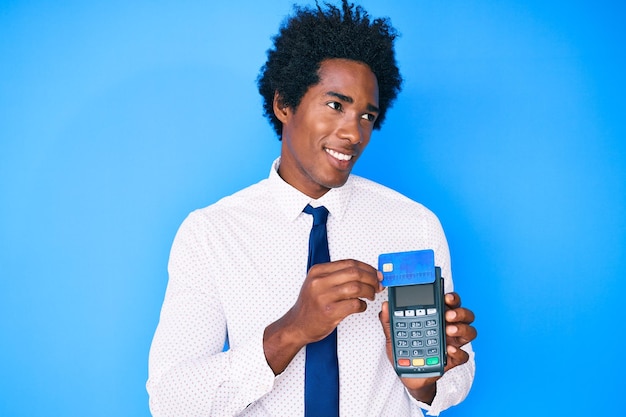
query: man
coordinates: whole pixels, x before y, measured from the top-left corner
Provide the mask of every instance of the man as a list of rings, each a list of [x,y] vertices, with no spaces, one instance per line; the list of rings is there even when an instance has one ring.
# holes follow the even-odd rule
[[[362,8],[351,6],[344,0],[341,9],[328,5],[326,9],[295,8],[295,13],[281,28],[259,77],[259,89],[264,98],[264,110],[282,141],[280,158],[273,163],[269,178],[191,214],[181,226],[173,244],[169,266],[170,278],[157,331],[151,349],[148,388],[152,413],[156,416],[199,416],[208,415],[291,416],[312,415],[310,405],[327,397],[310,398],[308,376],[313,347],[331,338],[338,368],[338,408],[330,414],[348,416],[422,415],[421,408],[435,414],[463,400],[473,381],[474,363],[470,341],[476,337],[472,311],[461,307],[458,294],[447,293],[448,366],[442,378],[398,378],[392,366],[387,295],[381,284],[381,274],[375,267],[379,253],[433,248],[437,265],[442,268],[446,292],[452,291],[449,251],[438,219],[424,207],[389,189],[349,173],[400,90],[401,79],[394,58],[393,41],[397,35],[386,19],[371,20]],[[307,267],[312,220],[310,210],[322,206],[327,209],[327,243],[330,260]],[[330,373],[319,388],[334,383]],[[230,348],[222,352],[226,339]]]

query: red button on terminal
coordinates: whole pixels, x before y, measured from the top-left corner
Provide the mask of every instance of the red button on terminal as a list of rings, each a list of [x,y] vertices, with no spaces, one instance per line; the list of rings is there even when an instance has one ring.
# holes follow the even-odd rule
[[[410,366],[410,361],[407,357],[406,359],[398,359],[398,364],[399,366],[408,367]]]

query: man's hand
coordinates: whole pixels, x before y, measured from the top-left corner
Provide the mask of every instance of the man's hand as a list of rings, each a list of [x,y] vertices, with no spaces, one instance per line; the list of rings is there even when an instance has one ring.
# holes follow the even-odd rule
[[[367,304],[363,299],[374,300],[376,293],[382,291],[382,274],[368,264],[354,260],[342,260],[315,265],[311,267],[302,286],[297,300],[293,307],[281,318],[267,327],[264,336],[264,346],[266,359],[276,375],[281,373],[301,348],[307,344],[321,340],[332,332],[343,319],[352,314],[365,311]]]
[[[461,300],[458,294],[454,293],[447,293],[444,298],[447,309],[445,314],[447,342],[447,353],[448,357],[447,364],[444,371],[445,372],[468,361],[470,356],[464,351],[460,347],[470,342],[476,338],[477,334],[476,330],[471,324],[474,320],[474,314],[471,310],[461,307]],[[418,400],[430,404],[436,393],[436,381],[441,377],[433,377],[431,378],[401,378],[402,381],[409,391]],[[391,363],[393,362],[392,346],[388,303],[384,302],[379,316],[386,339],[386,346],[387,354]]]

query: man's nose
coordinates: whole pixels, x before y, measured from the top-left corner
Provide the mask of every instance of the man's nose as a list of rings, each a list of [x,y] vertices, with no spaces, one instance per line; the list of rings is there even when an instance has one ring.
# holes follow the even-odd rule
[[[364,137],[363,132],[358,120],[355,118],[350,117],[345,119],[342,124],[338,132],[338,136],[342,139],[348,140],[352,144],[357,144],[362,142]]]

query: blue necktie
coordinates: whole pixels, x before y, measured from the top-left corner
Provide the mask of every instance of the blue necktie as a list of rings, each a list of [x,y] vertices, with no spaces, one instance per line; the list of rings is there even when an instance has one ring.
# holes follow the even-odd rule
[[[335,328],[332,333],[320,341],[308,344],[306,348],[305,377],[305,417],[323,416],[339,416],[339,375],[337,353],[337,331]],[[313,216],[313,225],[310,233],[307,272],[314,264],[330,262],[327,235],[326,221],[328,216],[328,210],[322,206],[315,208],[307,205],[303,211]]]

